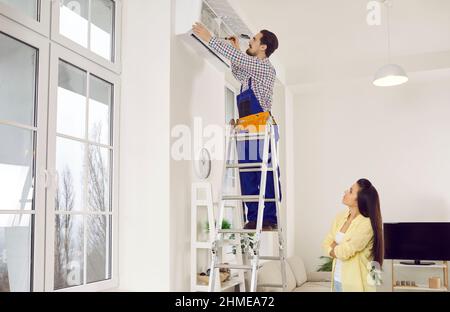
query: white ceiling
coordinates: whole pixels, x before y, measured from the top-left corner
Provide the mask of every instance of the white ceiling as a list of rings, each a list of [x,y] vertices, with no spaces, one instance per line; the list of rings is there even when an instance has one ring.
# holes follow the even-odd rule
[[[294,86],[371,76],[382,65],[387,62],[387,29],[385,6],[382,7],[382,18],[380,26],[369,26],[366,21],[368,0],[228,0],[232,6],[242,17],[252,30],[256,31],[266,28],[276,33],[280,42],[280,48],[276,53],[280,61],[285,66],[287,85]],[[450,0],[392,0],[393,5],[390,10],[391,22],[391,41],[392,61],[400,64],[409,72],[446,68],[450,68]]]

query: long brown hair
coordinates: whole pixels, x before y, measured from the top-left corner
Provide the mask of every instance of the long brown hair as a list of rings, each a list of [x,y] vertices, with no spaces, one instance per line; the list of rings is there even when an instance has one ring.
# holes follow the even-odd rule
[[[380,203],[379,196],[377,191],[370,181],[366,179],[361,179],[356,182],[360,188],[357,198],[358,207],[361,214],[365,217],[369,217],[371,222],[372,227],[374,234],[373,246],[372,250],[373,260],[379,263],[381,268],[384,258],[384,242],[383,237],[382,218],[380,208]]]

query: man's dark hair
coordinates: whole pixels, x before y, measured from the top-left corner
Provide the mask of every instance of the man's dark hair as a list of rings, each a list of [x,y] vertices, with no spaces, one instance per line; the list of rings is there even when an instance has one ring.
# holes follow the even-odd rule
[[[265,51],[266,57],[270,57],[270,56],[278,47],[278,40],[277,36],[273,33],[267,30],[262,30],[260,31],[262,35],[262,36],[260,40],[261,44],[265,45],[268,47]]]

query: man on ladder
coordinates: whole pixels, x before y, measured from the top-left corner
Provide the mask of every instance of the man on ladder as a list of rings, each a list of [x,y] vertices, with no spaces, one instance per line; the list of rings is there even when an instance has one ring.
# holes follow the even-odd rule
[[[237,98],[237,103],[240,119],[260,113],[267,112],[271,115],[273,92],[276,76],[276,70],[268,59],[278,47],[278,40],[275,34],[267,30],[262,30],[251,39],[246,53],[241,52],[237,37],[228,37],[229,43],[214,37],[200,22],[193,25],[193,32],[201,39],[206,42],[211,49],[230,60],[233,76],[242,83],[241,92]],[[261,162],[262,139],[251,142],[239,142],[238,147],[239,163]],[[240,172],[240,179],[242,195],[256,195],[260,193],[259,189],[262,172],[254,171],[252,172]],[[277,223],[276,206],[274,202],[265,202],[263,220],[263,230],[277,230]],[[257,224],[258,202],[247,202],[247,222],[243,229],[255,229]],[[273,171],[268,171],[265,198],[275,198]],[[278,127],[274,126],[276,141],[278,141]],[[269,164],[271,163],[270,146],[269,147]],[[280,201],[281,199],[281,185],[280,188]],[[277,169],[279,178],[279,167]]]
[[[239,118],[227,140],[226,157],[223,169],[239,168],[241,195],[224,195],[222,188],[218,224],[222,224],[224,209],[224,202],[238,200],[248,207],[247,222],[242,229],[223,229],[217,227],[211,250],[211,258],[209,284],[209,291],[214,291],[218,269],[251,270],[251,279],[250,290],[254,292],[257,288],[257,273],[260,266],[259,260],[281,260],[281,283],[260,284],[261,287],[276,287],[285,290],[287,286],[286,275],[286,262],[281,224],[279,224],[281,195],[277,152],[278,129],[270,113],[276,74],[275,70],[268,58],[278,47],[277,37],[269,31],[263,30],[256,35],[250,42],[246,53],[241,52],[236,36],[229,38],[229,42],[222,41],[215,37],[199,22],[192,26],[194,34],[208,44],[209,48],[229,59],[231,63],[233,75],[242,83],[241,92],[236,99],[239,112]],[[251,265],[219,263],[218,251],[220,244],[224,242],[223,233],[235,233],[242,239],[245,234],[256,234],[252,250]],[[261,233],[264,229],[278,232],[279,252],[277,256],[261,256],[259,253]],[[229,156],[231,144],[235,138],[236,141],[238,164],[231,163]],[[222,184],[226,182],[224,174]],[[243,277],[242,271],[238,276]],[[263,133],[264,140],[260,140]],[[272,148],[273,154],[269,153]]]

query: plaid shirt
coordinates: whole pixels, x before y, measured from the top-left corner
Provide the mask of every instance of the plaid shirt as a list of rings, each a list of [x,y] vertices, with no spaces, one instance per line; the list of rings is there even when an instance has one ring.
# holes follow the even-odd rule
[[[273,92],[276,75],[275,69],[267,57],[263,60],[250,56],[236,49],[230,44],[220,40],[213,36],[209,43],[209,47],[218,53],[222,55],[231,61],[231,66],[233,75],[243,86],[243,90],[247,90],[249,78],[252,77],[252,88],[260,104],[264,111],[271,111]]]

